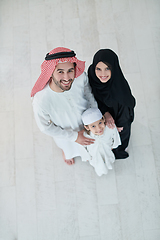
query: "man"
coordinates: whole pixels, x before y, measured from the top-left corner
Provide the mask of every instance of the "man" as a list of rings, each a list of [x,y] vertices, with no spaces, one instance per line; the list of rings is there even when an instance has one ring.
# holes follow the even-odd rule
[[[87,151],[82,145],[91,145],[95,140],[84,137],[83,132],[83,125],[81,117],[83,111],[90,107],[97,107],[97,103],[95,101],[88,84],[88,78],[84,72],[85,66],[85,62],[77,59],[74,52],[66,48],[59,47],[54,49],[46,55],[45,61],[41,64],[41,73],[31,92],[31,97],[33,97],[33,108],[35,119],[40,130],[47,135],[52,136],[57,145],[62,149],[64,159],[67,164],[72,165],[74,162],[74,157],[81,156],[82,160],[85,161],[89,158]]]

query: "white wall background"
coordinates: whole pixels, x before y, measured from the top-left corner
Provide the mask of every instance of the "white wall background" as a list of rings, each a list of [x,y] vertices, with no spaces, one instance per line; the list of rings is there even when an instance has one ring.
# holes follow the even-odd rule
[[[160,0],[0,0],[0,240],[152,240],[160,240],[160,153],[159,149],[160,133],[160,7]],[[30,97],[30,91],[40,73],[40,65],[43,61],[46,53],[58,46],[64,46],[72,49],[76,52],[79,59],[86,60],[86,71],[95,52],[101,48],[112,48],[119,56],[121,66],[137,101],[131,139],[129,148],[130,156],[127,160],[116,161],[114,168],[107,176],[97,177],[91,166],[77,158],[74,166],[68,166],[63,162],[61,150],[57,148],[51,138],[41,133],[35,123],[33,115]]]

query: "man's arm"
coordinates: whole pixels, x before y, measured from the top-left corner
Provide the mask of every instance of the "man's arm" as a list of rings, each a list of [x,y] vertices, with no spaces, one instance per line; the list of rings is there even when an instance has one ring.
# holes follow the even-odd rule
[[[82,145],[89,145],[93,143],[94,143],[94,139],[92,139],[88,138],[83,135],[84,130],[82,130],[78,132],[71,130],[67,130],[60,128],[62,127],[57,126],[49,119],[49,115],[48,115],[41,111],[37,111],[37,106],[35,110],[33,107],[34,111],[35,119],[38,126],[41,132],[42,132],[52,137],[56,137],[64,139],[67,139],[71,141],[74,141]]]
[[[67,129],[62,129],[62,128],[56,125],[51,121],[50,116],[46,113],[35,103],[33,105],[33,109],[35,118],[37,125],[41,132],[42,132],[52,137],[56,137],[64,139],[67,139],[71,141],[76,141],[76,140],[78,136],[78,132],[74,131],[71,129],[65,130]]]

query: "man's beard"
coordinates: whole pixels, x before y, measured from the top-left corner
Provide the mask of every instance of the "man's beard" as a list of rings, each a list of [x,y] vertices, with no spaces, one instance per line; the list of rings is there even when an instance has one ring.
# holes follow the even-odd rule
[[[67,81],[66,82],[68,82],[69,80],[70,84],[65,86],[63,85],[62,84],[63,81],[65,82],[65,80],[62,80],[58,81],[52,76],[52,79],[53,81],[56,85],[57,86],[63,91],[67,91],[70,90],[71,87],[74,80],[75,79],[70,79]]]

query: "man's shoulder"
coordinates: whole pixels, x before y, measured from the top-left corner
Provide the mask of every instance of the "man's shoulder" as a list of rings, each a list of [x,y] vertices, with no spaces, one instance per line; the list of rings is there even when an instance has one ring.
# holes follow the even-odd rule
[[[88,80],[87,81],[88,77],[87,79],[87,75],[84,71],[79,77],[75,78],[74,83],[75,86],[84,86]]]
[[[78,80],[85,81],[87,77],[87,76],[86,72],[83,72],[80,76],[76,78],[77,82]]]
[[[40,104],[38,105],[43,105],[48,102],[50,101],[50,93],[48,83],[41,91],[37,92],[33,98],[33,102]]]

